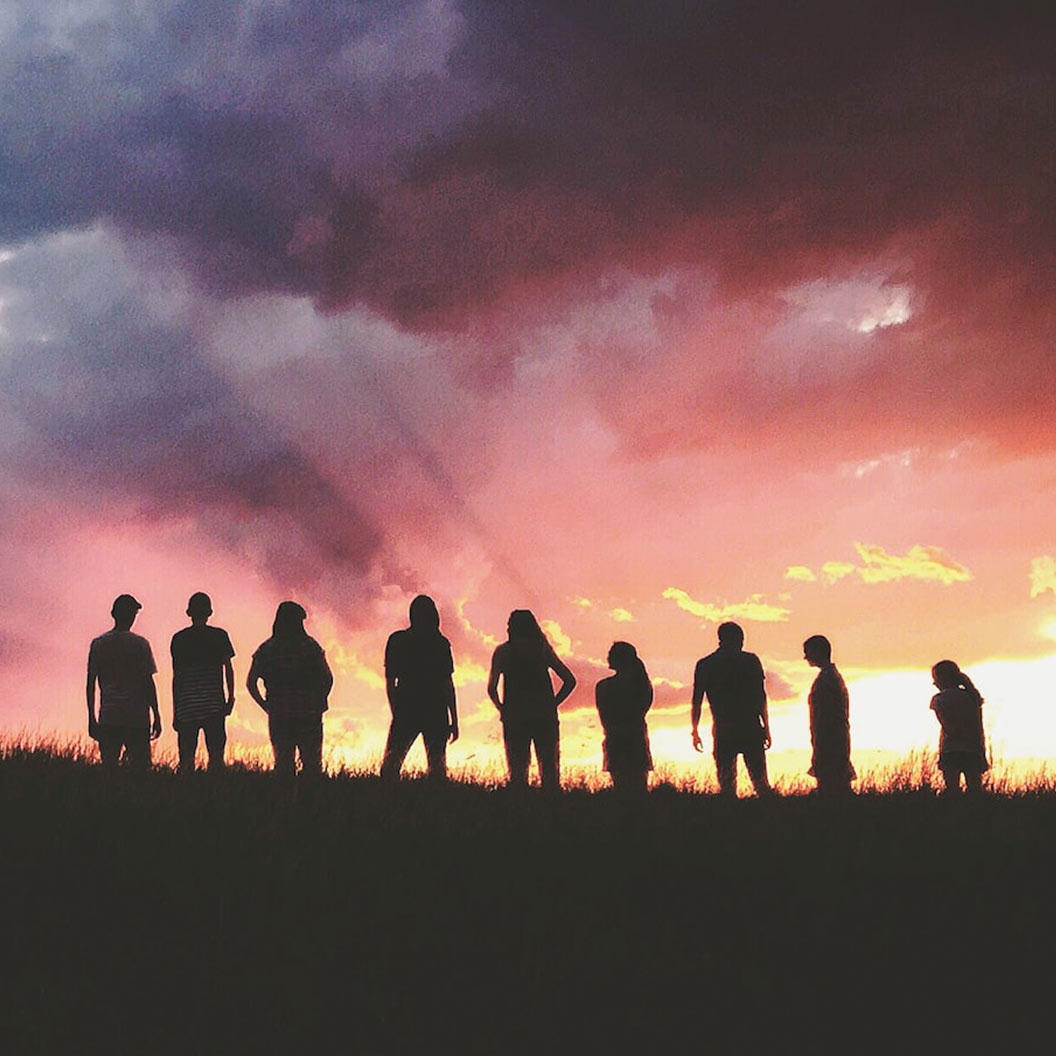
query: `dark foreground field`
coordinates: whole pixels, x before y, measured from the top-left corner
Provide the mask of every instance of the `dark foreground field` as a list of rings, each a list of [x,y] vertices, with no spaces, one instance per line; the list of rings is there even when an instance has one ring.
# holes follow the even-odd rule
[[[834,806],[804,797],[735,803],[662,789],[636,802],[578,790],[552,799],[459,785],[436,791],[416,781],[388,790],[371,778],[341,777],[294,790],[278,786],[269,774],[243,771],[182,779],[169,772],[112,778],[75,759],[8,750],[0,765],[4,981],[3,1052],[220,1053],[614,1052],[791,1053],[1051,1051],[1053,1031],[1056,797],[990,797],[973,803],[940,801],[927,792],[867,796]]]

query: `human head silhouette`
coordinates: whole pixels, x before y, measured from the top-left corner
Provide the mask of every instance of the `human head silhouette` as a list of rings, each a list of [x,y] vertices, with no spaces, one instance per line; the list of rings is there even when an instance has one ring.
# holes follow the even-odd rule
[[[117,628],[125,630],[130,629],[139,611],[142,607],[136,598],[126,593],[118,596],[112,604],[111,615]]]
[[[415,597],[410,604],[409,609],[410,627],[416,631],[425,632],[439,632],[440,618],[436,605],[431,597],[422,594]]]
[[[941,690],[956,688],[962,685],[964,677],[958,665],[949,659],[940,661],[932,667],[932,676],[934,685]]]
[[[199,621],[204,622],[211,616],[213,611],[210,596],[203,592],[196,592],[190,598],[187,605],[186,614],[195,622]]]
[[[534,615],[529,609],[512,610],[508,622],[508,633],[510,639],[524,642],[529,641],[545,641],[545,636]]]
[[[305,634],[303,623],[307,616],[305,609],[296,602],[287,600],[278,605],[272,631],[274,637],[291,637]]]
[[[818,667],[823,667],[831,662],[832,649],[830,641],[824,635],[813,635],[803,642],[804,657],[811,666]]]
[[[735,649],[742,649],[744,642],[744,631],[739,625],[733,622],[724,622],[718,627],[717,634],[720,647]]]
[[[635,647],[630,643],[623,641],[616,641],[611,645],[607,658],[608,666],[618,673],[630,669],[639,658]]]

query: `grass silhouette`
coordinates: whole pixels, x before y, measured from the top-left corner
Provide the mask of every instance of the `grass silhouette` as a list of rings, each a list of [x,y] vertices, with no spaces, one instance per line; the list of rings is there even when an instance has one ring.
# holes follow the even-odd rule
[[[438,789],[416,779],[386,788],[373,776],[344,771],[314,783],[280,784],[264,769],[238,765],[222,775],[105,774],[81,745],[13,740],[0,747],[2,815],[6,1052],[304,1053],[781,1052],[922,1052],[935,1048],[1037,1050],[1049,1042],[1047,944],[1056,924],[1051,885],[1056,796],[1044,778],[973,800],[940,799],[927,758],[912,759],[848,801],[829,803],[804,795],[728,802],[665,782],[637,800],[577,786],[555,796],[456,782]]]

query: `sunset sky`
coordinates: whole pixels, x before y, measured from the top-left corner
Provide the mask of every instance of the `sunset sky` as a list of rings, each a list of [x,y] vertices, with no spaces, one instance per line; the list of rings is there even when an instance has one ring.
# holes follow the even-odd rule
[[[532,607],[581,683],[562,711],[565,760],[600,763],[592,690],[613,639],[633,641],[658,686],[651,726],[657,762],[690,763],[688,681],[723,619],[737,619],[768,672],[777,772],[801,772],[808,737],[802,640],[824,632],[850,685],[854,756],[872,762],[937,740],[928,667],[949,656],[976,677],[996,754],[1012,759],[1056,762],[1056,89],[1053,5],[937,3],[409,0],[363,4],[270,0],[17,0],[0,6],[0,720],[4,731],[84,731],[84,659],[118,592],[135,593],[159,666],[165,748],[172,748],[168,647],[192,591],[206,590],[235,644],[239,697],[229,728],[236,744],[265,745],[265,719],[240,686],[281,599],[300,600],[336,671],[326,737],[340,760],[380,755],[387,717],[380,663],[385,640],[420,590],[436,598],[455,656],[464,735],[449,755],[454,766],[497,760],[499,727],[484,691],[488,662],[512,608]]]

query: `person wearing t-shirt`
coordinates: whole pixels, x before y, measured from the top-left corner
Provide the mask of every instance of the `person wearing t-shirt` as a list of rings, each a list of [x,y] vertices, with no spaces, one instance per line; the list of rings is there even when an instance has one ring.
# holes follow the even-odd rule
[[[161,722],[154,679],[156,667],[148,640],[130,631],[141,605],[132,595],[122,594],[115,599],[111,611],[114,627],[91,641],[87,665],[87,682],[88,734],[98,742],[102,764],[108,768],[115,768],[123,757],[130,767],[143,771],[151,766],[151,741],[161,735]],[[95,702],[97,685],[99,692],[98,716]]]
[[[489,697],[499,711],[511,786],[527,786],[532,748],[533,744],[543,789],[557,790],[560,786],[558,708],[576,686],[576,679],[569,669],[557,656],[531,610],[514,610],[508,620],[508,640],[497,647],[493,655],[487,690]],[[551,670],[560,678],[561,685],[555,694],[551,676]],[[499,692],[500,677],[503,684],[501,696]]]
[[[300,755],[301,769],[304,774],[319,775],[322,768],[323,714],[328,708],[327,699],[333,684],[333,677],[322,648],[304,629],[307,614],[302,606],[292,601],[284,601],[278,606],[271,637],[260,645],[254,654],[247,680],[247,688],[251,696],[268,716],[269,734],[274,754],[275,774],[292,778],[296,769],[296,754]],[[259,682],[264,683],[265,693],[261,694]]]
[[[843,678],[832,660],[832,645],[824,635],[813,635],[803,643],[804,659],[819,671],[808,696],[809,720],[812,749],[812,756],[809,774],[816,779],[818,793],[824,795],[849,793],[851,783],[856,777],[850,754],[849,695]]]
[[[771,745],[764,671],[757,655],[744,650],[744,631],[737,623],[725,622],[718,627],[718,649],[698,661],[695,669],[691,711],[693,748],[699,752],[704,750],[699,732],[703,700],[707,696],[712,718],[713,753],[721,795],[736,797],[737,755],[743,757],[757,796],[771,794],[767,771],[765,752]]]
[[[192,622],[173,636],[170,647],[173,667],[173,726],[178,736],[179,772],[193,772],[200,731],[204,734],[210,771],[223,770],[226,739],[225,720],[234,707],[234,674],[232,662],[234,651],[227,631],[207,624],[213,611],[210,596],[198,591],[189,600],[186,612]]]
[[[446,745],[458,739],[459,733],[451,647],[447,638],[440,633],[440,617],[434,601],[426,595],[418,595],[409,606],[409,628],[393,632],[386,643],[385,658],[386,691],[392,717],[380,774],[385,780],[398,780],[406,756],[417,737],[422,736],[426,752],[429,778],[442,781],[446,778]]]
[[[932,697],[930,706],[940,723],[939,768],[943,776],[946,794],[960,793],[960,780],[963,773],[967,793],[979,793],[982,789],[983,775],[989,768],[982,716],[983,699],[970,678],[952,660],[941,660],[932,669],[933,682],[939,692]]]

